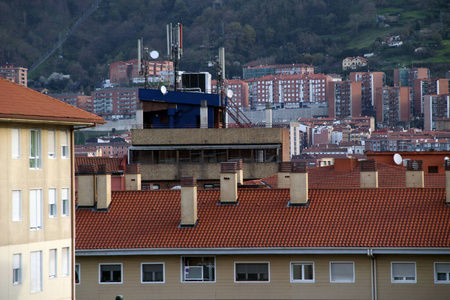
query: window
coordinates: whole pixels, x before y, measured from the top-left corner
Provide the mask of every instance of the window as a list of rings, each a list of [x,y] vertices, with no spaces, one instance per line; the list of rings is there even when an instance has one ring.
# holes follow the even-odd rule
[[[164,278],[164,263],[142,263],[141,266],[141,283],[148,283],[157,282],[162,283],[165,281]]]
[[[235,282],[256,281],[262,281],[269,282],[269,263],[235,263]]]
[[[13,285],[18,285],[22,284],[22,269],[21,254],[13,254]]]
[[[51,188],[50,190],[49,188],[49,196],[48,200],[49,206],[49,217],[52,218],[56,218],[57,216],[56,197],[57,192],[55,188]]]
[[[192,281],[206,281],[215,282],[215,257],[182,257],[182,281],[186,282],[187,281],[191,282]]]
[[[341,282],[353,283],[355,281],[354,274],[354,263],[352,262],[330,262],[330,282],[340,283]]]
[[[36,129],[31,129],[30,132],[30,147],[29,164],[31,169],[41,169],[41,139],[40,130]]]
[[[61,131],[61,157],[64,158],[69,158],[69,136],[68,131]]]
[[[122,264],[100,264],[99,269],[100,283],[107,284],[122,283]]]
[[[11,131],[11,137],[12,153],[12,157],[13,159],[17,159],[20,158],[20,129],[18,128],[12,128]]]
[[[69,216],[69,189],[67,188],[62,188],[62,194],[61,198],[62,202],[62,216]]]
[[[30,229],[35,230],[43,229],[42,228],[42,190],[38,189],[32,189],[34,190],[30,190]]]
[[[435,283],[450,283],[450,263],[443,263],[439,262],[441,263],[435,263]]]
[[[32,293],[42,291],[42,251],[36,251],[30,253],[30,289]]]
[[[62,248],[62,266],[61,273],[63,277],[68,276],[69,276],[70,266],[70,258],[69,247],[66,247]]]
[[[52,278],[56,278],[57,276],[57,249],[50,249],[49,252],[49,277]]]
[[[314,263],[310,262],[292,262],[291,265],[291,282],[310,282],[310,283],[314,282]]]
[[[22,213],[22,205],[21,190],[13,190],[12,193],[12,221],[21,221]]]
[[[415,262],[392,262],[391,265],[391,282],[394,283],[416,283],[416,267]]]
[[[75,264],[75,282],[76,284],[80,284],[81,283],[80,270],[80,264]]]
[[[55,131],[53,130],[48,130],[48,157],[53,159],[56,158],[56,146]]]

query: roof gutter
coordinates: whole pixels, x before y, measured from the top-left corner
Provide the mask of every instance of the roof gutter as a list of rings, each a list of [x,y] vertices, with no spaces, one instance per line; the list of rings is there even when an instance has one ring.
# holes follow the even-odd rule
[[[76,256],[110,256],[125,255],[129,256],[136,255],[280,255],[319,254],[326,255],[341,254],[339,255],[349,254],[368,255],[369,252],[372,255],[380,254],[381,255],[393,254],[412,255],[450,255],[450,248],[351,248],[334,247],[330,248],[206,248],[202,249],[182,248],[176,248],[166,249],[162,248],[156,249],[109,249],[87,250],[76,250]]]

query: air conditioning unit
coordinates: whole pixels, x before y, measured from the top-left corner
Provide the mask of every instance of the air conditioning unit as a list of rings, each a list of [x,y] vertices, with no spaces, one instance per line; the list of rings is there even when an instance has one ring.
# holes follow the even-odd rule
[[[185,266],[184,269],[184,280],[203,280],[203,266]]]

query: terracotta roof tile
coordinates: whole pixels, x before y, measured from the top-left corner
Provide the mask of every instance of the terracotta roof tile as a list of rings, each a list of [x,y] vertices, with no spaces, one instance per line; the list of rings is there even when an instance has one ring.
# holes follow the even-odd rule
[[[445,189],[418,188],[414,189],[401,188],[397,189],[310,189],[309,194],[310,203],[308,207],[289,207],[289,189],[247,189],[239,190],[239,205],[218,205],[220,197],[220,190],[198,190],[198,225],[194,228],[180,228],[180,190],[139,191],[120,191],[112,193],[112,201],[109,211],[96,211],[85,208],[78,208],[76,214],[76,249],[183,248],[311,247],[450,247],[450,206],[445,206]]]
[[[98,168],[98,164],[99,165],[109,164],[109,168],[111,172],[116,172],[123,171],[125,163],[124,158],[120,158],[98,157],[83,157],[75,156],[75,172],[78,172],[78,166],[81,165],[94,165],[94,169],[97,173]]]
[[[63,121],[75,124],[80,123],[87,123],[104,124],[103,118],[46,95],[40,93],[7,80],[0,77],[0,118],[26,119],[39,120]]]

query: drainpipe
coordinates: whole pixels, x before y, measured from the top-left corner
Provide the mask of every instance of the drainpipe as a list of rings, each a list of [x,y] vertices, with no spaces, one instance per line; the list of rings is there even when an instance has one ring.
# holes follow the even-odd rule
[[[370,248],[368,249],[367,250],[367,254],[371,259],[371,299],[373,300],[377,300],[377,282],[376,278],[377,274],[377,268],[376,259],[371,248]]]

